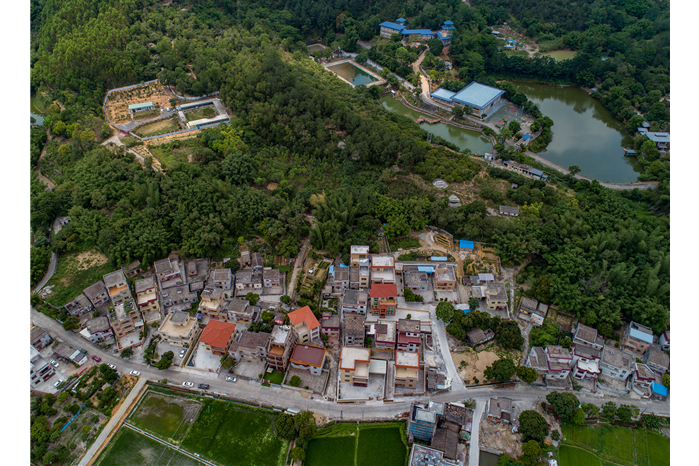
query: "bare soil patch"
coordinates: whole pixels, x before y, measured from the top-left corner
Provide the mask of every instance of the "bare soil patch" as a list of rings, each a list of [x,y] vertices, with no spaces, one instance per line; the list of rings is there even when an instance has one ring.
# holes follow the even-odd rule
[[[486,416],[483,416],[480,423],[479,444],[502,451],[513,457],[518,457],[522,455],[521,442],[522,434],[511,433],[512,425],[498,422],[489,421]]]
[[[131,117],[128,110],[129,105],[146,102],[152,102],[157,109],[165,107],[171,107],[170,99],[175,98],[174,94],[160,82],[156,82],[143,87],[114,92],[109,97],[104,107],[105,114],[107,118],[116,124],[124,123],[130,121]]]
[[[470,384],[475,376],[482,383],[485,379],[483,374],[486,368],[499,358],[495,352],[488,351],[484,351],[477,353],[471,349],[461,353],[450,353],[459,375],[462,380],[467,380]],[[463,362],[467,363],[465,367],[460,364]]]

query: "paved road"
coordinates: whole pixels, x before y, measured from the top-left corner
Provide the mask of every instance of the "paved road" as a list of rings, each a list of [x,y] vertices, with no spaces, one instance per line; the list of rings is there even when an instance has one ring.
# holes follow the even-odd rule
[[[476,407],[473,413],[470,445],[469,452],[469,466],[479,466],[479,454],[480,450],[479,443],[479,430],[480,420],[485,408],[486,401],[482,400],[476,402]]]
[[[52,252],[49,266],[47,272],[44,277],[34,288],[34,292],[39,292],[46,284],[50,279],[55,272],[56,272],[58,255],[54,252]]]
[[[257,405],[284,408],[308,409],[323,414],[330,419],[374,419],[393,418],[409,410],[412,400],[384,403],[380,401],[373,401],[362,404],[344,404],[325,401],[317,397],[305,398],[297,391],[273,387],[262,387],[259,383],[240,381],[234,383],[228,382],[214,373],[199,371],[195,369],[175,367],[163,371],[147,366],[144,362],[125,360],[107,353],[100,348],[89,343],[75,333],[63,330],[62,325],[32,308],[30,314],[33,322],[71,346],[78,348],[85,348],[90,356],[96,354],[105,362],[115,364],[123,374],[133,370],[140,370],[142,379],[157,381],[166,378],[171,384],[180,385],[186,381],[210,384],[210,393],[219,394]],[[511,389],[495,389],[491,387],[464,388],[458,376],[451,391],[418,398],[424,401],[431,399],[442,402],[461,401],[470,398],[483,402],[492,396],[506,396],[519,400],[534,402],[547,394],[546,390],[533,388],[523,384]],[[621,398],[613,398],[575,393],[581,402],[592,403],[600,407],[611,399],[616,402],[638,406],[642,409],[662,415],[670,415],[670,401],[662,402]],[[446,362],[448,368],[451,357]]]
[[[299,254],[296,259],[293,270],[288,291],[288,295],[293,298],[295,291],[298,279],[299,272],[303,271],[303,265],[305,261],[307,249],[310,242],[310,234],[302,246]]]
[[[430,318],[433,324],[433,328],[436,332],[438,337],[438,342],[447,371],[452,380],[452,390],[455,391],[461,392],[465,390],[465,386],[457,371],[450,353],[446,333],[444,322],[436,318],[435,312],[436,306],[430,306]]]

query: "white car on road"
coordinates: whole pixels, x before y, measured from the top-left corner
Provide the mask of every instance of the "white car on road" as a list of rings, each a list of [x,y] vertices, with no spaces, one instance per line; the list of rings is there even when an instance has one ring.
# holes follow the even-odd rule
[[[189,388],[194,387],[194,384],[191,382],[184,382],[183,385],[184,386]]]
[[[50,364],[56,368],[58,368],[60,365],[55,360],[51,359],[50,362]]]
[[[107,366],[114,370],[118,369],[117,368],[116,366],[110,363],[106,364],[109,365]]]
[[[141,375],[140,371],[132,370],[131,372],[130,370],[130,375],[136,376],[140,376]]]
[[[226,376],[226,381],[232,382],[236,382],[237,380],[237,378],[233,376],[228,376],[227,378]]]

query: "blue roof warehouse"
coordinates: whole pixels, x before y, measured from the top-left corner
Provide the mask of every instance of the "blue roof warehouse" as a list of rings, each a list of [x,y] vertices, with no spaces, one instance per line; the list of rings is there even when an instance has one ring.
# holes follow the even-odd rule
[[[432,98],[451,107],[456,105],[472,107],[474,115],[479,116],[487,115],[494,106],[500,103],[505,92],[504,90],[499,89],[481,84],[474,81],[456,93],[445,89],[440,88],[430,94]]]

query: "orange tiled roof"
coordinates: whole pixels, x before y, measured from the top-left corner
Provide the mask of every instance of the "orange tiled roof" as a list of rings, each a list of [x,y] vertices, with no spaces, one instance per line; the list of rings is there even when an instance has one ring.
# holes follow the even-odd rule
[[[225,322],[211,319],[205,328],[200,338],[200,342],[204,343],[216,348],[225,348],[235,330],[236,326],[235,324]]]
[[[397,297],[397,288],[395,284],[372,284],[370,290],[370,298],[393,298]]]
[[[311,330],[312,330],[320,326],[319,320],[317,320],[309,306],[305,306],[287,314],[292,324],[296,326],[303,323]]]

